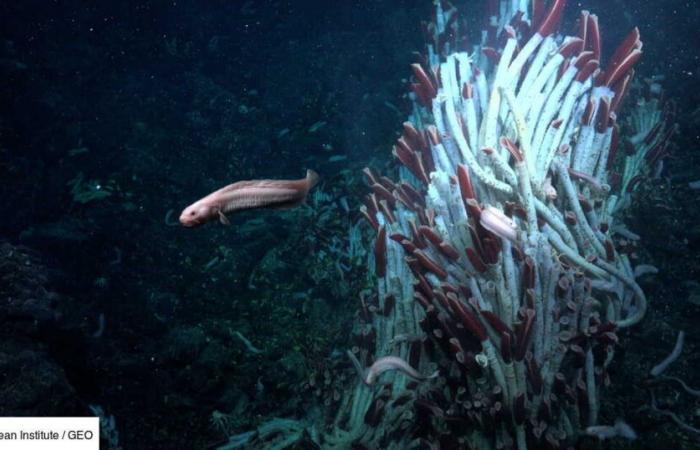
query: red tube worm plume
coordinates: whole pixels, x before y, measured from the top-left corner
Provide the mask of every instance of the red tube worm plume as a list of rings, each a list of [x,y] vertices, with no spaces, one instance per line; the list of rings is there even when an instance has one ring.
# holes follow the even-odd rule
[[[365,203],[367,207],[370,212],[373,212],[373,215],[377,215],[376,214],[379,210],[379,205],[375,194],[372,193],[365,197]]]
[[[440,287],[443,291],[449,295],[451,293],[457,296],[461,293],[460,288],[448,282],[440,282]]]
[[[579,72],[576,77],[576,81],[583,82],[591,76],[595,76],[596,71],[599,69],[599,61],[594,59],[589,60],[579,66],[578,61],[582,61],[585,60],[580,57],[579,58],[576,65],[579,69]],[[589,53],[588,51],[583,53]]]
[[[407,255],[408,254],[413,254],[417,249],[417,248],[413,242],[407,239],[402,239],[399,243],[403,248]]]
[[[418,229],[421,235],[435,246],[439,246],[444,240],[439,236],[435,230],[425,225],[420,225]]]
[[[426,171],[423,161],[417,153],[414,153],[414,157],[416,170],[416,177],[426,185],[430,184],[430,180]]]
[[[425,128],[424,132],[427,140],[432,146],[437,146],[441,141],[437,127],[433,125],[429,125],[429,126]]]
[[[403,138],[400,138],[397,143],[393,148],[392,153],[413,175],[425,184],[429,184],[429,179],[426,172],[421,158],[418,153],[411,149]]]
[[[435,210],[433,209],[429,209],[425,211],[426,221],[422,223],[427,225],[433,227],[435,226]]]
[[[435,166],[431,150],[426,141],[424,141],[423,146],[419,153],[422,158],[420,158],[423,169],[427,175],[435,171]]]
[[[534,309],[527,308],[521,322],[517,327],[516,333],[517,335],[516,350],[514,355],[515,361],[522,361],[526,354],[534,327],[535,317],[535,313]]]
[[[413,150],[417,149],[421,150],[425,148],[426,144],[424,139],[421,133],[419,133],[411,122],[403,122],[403,136],[405,140]]]
[[[466,248],[465,250],[467,257],[474,268],[478,272],[482,273],[486,272],[487,268],[486,264],[483,261],[476,251],[472,248]]]
[[[359,208],[361,213],[372,227],[376,230],[378,230],[379,226],[379,225],[374,215],[369,213],[367,206],[363,205]]]
[[[409,197],[406,196],[405,192],[401,189],[396,189],[392,191],[394,199],[404,205],[408,209],[415,212],[416,206]]]
[[[380,184],[386,189],[389,191],[393,191],[396,187],[394,181],[389,178],[385,176],[380,176],[378,180],[379,184]]]
[[[414,169],[413,164],[413,158],[409,151],[401,146],[397,145],[393,147],[392,152],[393,156],[397,159],[407,168],[413,172]]]
[[[425,146],[425,141],[423,136],[421,132],[416,129],[412,122],[408,121],[404,121],[402,125],[403,129],[402,135],[417,148],[421,148]]]
[[[418,82],[412,84],[413,91],[415,92],[424,107],[431,108],[432,100],[437,94],[437,88],[431,79],[420,64],[414,63],[411,67]]]
[[[492,265],[497,263],[502,246],[500,240],[490,233],[484,236],[481,240],[481,245],[482,257],[485,263],[489,265]]]
[[[480,208],[475,198],[475,192],[471,180],[468,169],[465,165],[459,164],[457,171],[457,180],[465,209],[468,213],[468,215],[477,219],[480,211]]]
[[[386,275],[386,266],[387,262],[386,255],[386,230],[383,224],[379,229],[377,236],[375,240],[374,250],[375,262],[375,267],[376,275],[381,278]]]
[[[396,222],[396,220],[392,210],[387,203],[387,201],[383,199],[379,201],[379,209],[390,224],[392,224]]]
[[[598,64],[598,60],[596,60],[592,51],[588,50],[581,50],[576,58],[575,63],[575,67],[580,70],[581,70],[588,64],[592,62],[596,63],[595,67],[597,68]],[[560,51],[563,56],[567,57],[567,55],[562,53],[561,49]],[[585,80],[587,76],[579,78]],[[576,40],[572,39],[570,42]],[[583,46],[583,43],[580,44]]]
[[[465,83],[463,84],[462,93],[462,97],[465,99],[469,99],[473,98],[473,85],[469,83]]]
[[[408,221],[412,236],[412,241],[418,249],[423,249],[427,247],[427,243],[426,243],[415,222],[413,219],[409,219]]]
[[[453,261],[457,260],[459,258],[459,254],[456,249],[442,239],[433,228],[432,228],[423,225],[419,227],[420,234],[429,241],[445,256],[449,259]]]
[[[391,208],[394,208],[395,204],[395,199],[391,192],[382,185],[377,183],[371,184],[371,188],[377,197],[382,200],[386,201]]]
[[[466,167],[460,166],[458,169],[458,181],[467,213],[471,220],[468,226],[474,247],[465,249],[466,255],[474,268],[480,272],[485,272],[487,264],[494,264],[498,261],[498,257],[501,249],[501,243],[497,236],[482,225],[480,221],[482,210],[475,198],[473,198],[474,193]],[[507,218],[508,222],[512,219]]]
[[[634,49],[631,53],[624,58],[614,70],[609,69],[609,75],[607,76],[605,84],[608,86],[612,86],[621,78],[631,70],[632,68],[641,57],[642,51],[638,49]]]
[[[543,37],[545,37],[553,33],[556,29],[560,21],[566,4],[566,0],[555,0],[550,9],[548,13],[540,25],[538,30],[538,34]]]
[[[640,37],[639,29],[635,27],[626,37],[620,45],[618,46],[610,60],[607,70],[606,85],[611,86],[619,79],[628,72],[631,67],[635,64],[641,55],[642,44]]]
[[[600,61],[601,55],[601,40],[598,19],[597,15],[589,14],[587,17],[587,39],[585,49],[593,52],[596,60]]]
[[[473,198],[465,200],[465,206],[467,211],[467,215],[475,222],[473,223],[478,223],[480,218],[482,209],[477,200]]]
[[[404,241],[407,241],[408,239],[407,237],[400,233],[391,233],[393,234],[389,235],[389,238],[400,244]]]
[[[442,254],[452,261],[457,261],[459,258],[459,252],[450,244],[446,242],[442,242],[438,247],[438,248]]]
[[[442,309],[442,310],[449,311],[450,307],[448,300],[445,294],[439,290],[434,289],[433,292],[434,298],[435,300]]]
[[[418,217],[418,222],[424,224],[431,224],[430,218],[428,217],[428,213],[429,212],[424,209],[417,209],[416,213]]]
[[[363,173],[367,179],[367,181],[370,186],[373,184],[378,183],[378,177],[374,171],[370,168],[369,167],[365,167],[362,171],[363,171]]]
[[[584,41],[584,45],[587,41],[588,29],[588,18],[590,14],[588,10],[583,10],[580,12],[580,16],[578,20],[578,37]]]
[[[532,0],[532,15],[531,26],[533,30],[539,28],[544,18],[546,10],[545,7],[545,0]]]
[[[490,311],[484,310],[479,310],[479,313],[494,330],[499,334],[507,334],[512,335],[512,330],[500,319],[498,315]]]
[[[402,136],[397,139],[397,144],[401,149],[407,153],[415,153],[416,151],[415,147],[411,146],[406,140],[404,136]]]
[[[488,339],[488,335],[485,328],[473,312],[469,308],[469,307],[455,297],[451,296],[448,299],[452,311],[464,327],[474,335],[481,343]]]
[[[463,202],[465,203],[465,209],[469,210],[466,203],[468,199],[475,199],[475,194],[468,170],[468,169],[465,165],[459,164],[457,171],[457,177]]]
[[[424,197],[410,184],[402,181],[399,184],[398,188],[404,195],[406,197],[411,201],[414,206],[416,205],[419,207],[425,207]]]
[[[524,156],[518,147],[509,139],[505,137],[501,137],[500,142],[501,146],[508,150],[513,157],[517,163],[522,163],[524,160]]]
[[[512,359],[512,341],[510,333],[500,333],[500,351],[503,361],[507,364],[511,363]]]
[[[579,54],[583,51],[584,45],[584,41],[579,38],[572,38],[565,41],[560,47],[558,51],[562,56],[566,59]],[[591,53],[584,56],[583,61],[580,63],[583,65],[591,59],[593,55]],[[577,59],[577,64],[580,59],[581,58]]]
[[[427,255],[424,251],[420,250],[413,251],[413,256],[416,258],[423,268],[431,272],[437,276],[441,280],[447,279],[447,273],[440,265]]]
[[[429,285],[427,285],[428,289],[423,289],[423,286],[420,286],[420,277],[422,277],[422,273],[420,264],[415,257],[411,256],[406,256],[405,259],[406,264],[408,265],[412,272],[419,282],[418,284],[421,289],[421,292],[429,299],[433,299],[432,287]]]

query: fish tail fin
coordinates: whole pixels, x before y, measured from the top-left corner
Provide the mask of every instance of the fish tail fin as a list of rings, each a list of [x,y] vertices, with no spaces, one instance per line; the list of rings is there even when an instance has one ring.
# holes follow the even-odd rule
[[[363,369],[361,364],[358,359],[351,350],[347,350],[346,353],[350,359],[357,372],[357,373],[364,384],[371,384],[367,382],[366,371]]]
[[[629,440],[634,440],[637,438],[637,434],[633,428],[622,419],[618,418],[615,422],[615,428],[617,432],[618,436],[625,438]]]
[[[318,182],[320,177],[319,176],[316,172],[310,169],[308,169],[306,175],[307,184],[308,184],[307,192],[311,190]]]

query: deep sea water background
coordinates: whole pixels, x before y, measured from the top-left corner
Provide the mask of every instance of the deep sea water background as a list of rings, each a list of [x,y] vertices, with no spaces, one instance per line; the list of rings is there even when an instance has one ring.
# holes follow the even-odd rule
[[[343,351],[350,345],[350,331],[360,292],[370,286],[362,252],[347,246],[351,229],[367,242],[369,231],[357,223],[359,201],[365,190],[359,171],[367,165],[389,172],[390,147],[410,107],[404,95],[413,51],[423,48],[419,22],[430,15],[430,1],[122,1],[124,2],[30,1],[0,3],[0,398],[0,415],[89,415],[88,405],[99,405],[115,417],[124,449],[205,448],[225,438],[227,432],[247,430],[265,416],[299,416],[316,399],[324,400],[349,383]],[[663,177],[640,193],[630,225],[644,238],[642,258],[663,271],[643,286],[653,301],[646,321],[623,338],[603,415],[611,421],[623,414],[643,437],[628,448],[648,448],[672,438],[683,449],[697,445],[662,418],[649,414],[643,382],[646,370],[671,350],[677,329],[688,331],[686,350],[674,370],[690,383],[700,384],[699,360],[694,354],[700,338],[693,326],[700,313],[698,194],[686,185],[699,178],[699,53],[695,29],[700,20],[700,5],[679,1],[570,1],[567,19],[572,24],[580,8],[598,13],[607,52],[636,24],[641,29],[645,55],[637,76],[665,75],[666,96],[676,102],[681,132]],[[186,230],[172,223],[185,205],[210,191],[239,178],[300,178],[308,167],[318,171],[324,181],[306,207],[284,212],[245,213],[232,218],[233,226]],[[697,405],[685,398],[670,406],[692,422]],[[325,379],[328,370],[331,389],[319,393],[308,381]],[[238,334],[245,336],[260,353],[248,349]],[[479,9],[471,0],[461,11]]]

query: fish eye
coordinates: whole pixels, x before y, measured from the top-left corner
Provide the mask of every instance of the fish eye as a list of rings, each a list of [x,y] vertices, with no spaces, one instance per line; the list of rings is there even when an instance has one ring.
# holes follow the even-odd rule
[[[195,214],[194,210],[193,212],[192,210],[190,213],[190,216],[194,216]]]

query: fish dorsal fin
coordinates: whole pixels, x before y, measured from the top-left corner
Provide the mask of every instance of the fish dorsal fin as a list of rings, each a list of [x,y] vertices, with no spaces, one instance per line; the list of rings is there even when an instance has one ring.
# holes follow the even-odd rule
[[[261,180],[242,180],[244,181],[239,181],[231,184],[219,190],[221,192],[227,192],[241,189],[252,186],[258,186],[261,184]]]

